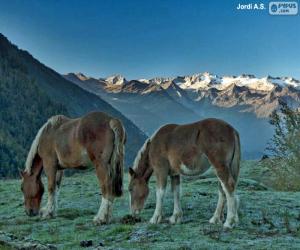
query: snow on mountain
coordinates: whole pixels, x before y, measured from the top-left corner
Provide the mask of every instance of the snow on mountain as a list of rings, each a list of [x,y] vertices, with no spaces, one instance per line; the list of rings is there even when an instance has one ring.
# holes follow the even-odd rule
[[[140,79],[137,81],[148,84],[150,83],[150,80],[146,79]]]
[[[78,73],[73,74],[79,79],[82,81],[86,81],[86,80],[90,79],[90,78],[86,76],[82,73],[78,72]]]
[[[105,80],[107,83],[115,85],[121,85],[127,82],[127,80],[121,75],[112,75],[114,76],[107,77]]]
[[[187,123],[207,117],[214,117],[226,120],[238,130],[242,136],[242,143],[249,151],[242,153],[248,157],[259,157],[272,135],[272,130],[268,121],[269,115],[277,109],[280,101],[284,101],[291,107],[296,109],[300,107],[300,81],[290,77],[276,77],[268,76],[260,78],[253,75],[245,74],[238,76],[219,76],[207,72],[186,76],[180,76],[167,78],[159,77],[150,79],[128,80],[119,75],[99,79],[87,77],[82,74],[69,74],[64,77],[88,91],[98,95],[124,114],[150,136],[161,124],[172,123]],[[259,143],[257,139],[257,131],[259,131]]]
[[[151,79],[150,78],[149,83],[152,83],[159,84],[159,85],[164,83],[167,82],[171,81],[175,78],[169,77],[156,77]]]
[[[276,86],[285,87],[291,86],[295,88],[300,89],[300,83],[299,81],[289,77],[273,77],[269,76],[261,78],[258,78],[253,75],[249,75],[231,76],[225,76],[221,77],[205,72],[206,73],[182,77],[178,77],[174,79],[174,82],[179,85],[182,89],[199,90],[206,90],[211,88],[215,88],[219,90],[224,90],[231,85],[241,86],[240,87],[244,86],[252,90],[263,91],[268,92],[273,90]]]
[[[220,76],[206,72],[187,76],[169,77],[158,77],[150,79],[145,79],[133,80],[145,84],[150,84],[163,85],[169,82],[173,82],[174,83],[184,90],[198,91],[207,90],[213,88],[221,91],[225,90],[232,85],[241,87],[245,87],[253,91],[270,92],[278,86],[283,88],[289,86],[298,90],[300,90],[300,81],[295,79],[291,77],[276,77],[268,76],[260,78],[254,76],[250,74],[243,74],[239,76]],[[132,82],[127,80],[121,75],[114,75],[109,77],[98,80],[105,81],[107,85],[115,85],[120,86]],[[95,78],[88,77],[81,73],[76,73],[76,77],[82,81],[84,81]]]
[[[216,75],[211,74],[207,72],[206,72],[202,74],[197,74],[190,76],[178,77],[173,81],[176,83],[183,89],[192,89],[196,90],[201,89],[206,89],[208,88],[216,85],[217,87],[221,82],[221,78],[220,78]]]

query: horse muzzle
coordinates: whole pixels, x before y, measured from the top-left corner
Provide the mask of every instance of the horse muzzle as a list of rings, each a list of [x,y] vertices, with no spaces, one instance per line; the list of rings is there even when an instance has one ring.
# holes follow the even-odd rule
[[[26,214],[30,217],[37,216],[38,215],[38,211],[33,209],[27,209],[29,210],[25,210]]]

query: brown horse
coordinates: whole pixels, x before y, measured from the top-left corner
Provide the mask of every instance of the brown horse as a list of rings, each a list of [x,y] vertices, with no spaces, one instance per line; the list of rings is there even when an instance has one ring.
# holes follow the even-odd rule
[[[143,207],[149,192],[148,183],[153,171],[156,178],[156,209],[149,223],[159,223],[162,218],[162,204],[167,182],[168,174],[171,178],[171,183],[174,196],[174,208],[173,215],[169,218],[170,223],[179,223],[182,218],[182,212],[180,202],[180,175],[197,175],[203,173],[212,165],[219,180],[219,197],[217,207],[213,216],[210,220],[210,223],[220,223],[226,196],[227,202],[227,217],[223,227],[231,228],[234,224],[238,223],[238,200],[235,191],[238,180],[240,161],[240,144],[238,132],[228,124],[221,120],[215,119],[206,119],[195,123],[184,125],[169,124],[162,127],[149,139],[145,143],[136,157],[133,168],[128,169],[131,177],[129,186],[131,210],[133,214],[138,214]]]
[[[54,216],[57,206],[57,199],[64,169],[69,168],[86,168],[91,161],[95,167],[97,176],[100,183],[102,194],[102,202],[98,213],[94,218],[95,223],[108,223],[112,212],[112,206],[114,198],[122,195],[123,167],[125,136],[125,131],[121,121],[101,112],[92,112],[80,118],[75,119],[71,119],[61,115],[51,117],[39,130],[32,144],[27,158],[25,171],[21,172],[22,178],[22,183],[21,188],[24,194],[25,210],[29,216],[33,216],[39,213],[41,201],[44,190],[41,178],[42,169],[48,178],[48,203],[40,212],[41,216],[45,218]]]

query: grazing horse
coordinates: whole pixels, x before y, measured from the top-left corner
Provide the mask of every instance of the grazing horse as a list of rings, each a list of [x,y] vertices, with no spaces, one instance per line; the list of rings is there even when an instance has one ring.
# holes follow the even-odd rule
[[[238,132],[232,127],[224,121],[216,119],[207,119],[190,124],[183,125],[169,124],[162,127],[149,138],[140,150],[135,160],[133,168],[129,168],[130,180],[129,186],[130,198],[130,206],[133,214],[138,214],[141,210],[148,195],[149,191],[148,183],[153,171],[156,178],[156,206],[154,214],[149,223],[155,224],[160,222],[162,218],[162,204],[165,192],[168,176],[170,176],[172,189],[174,197],[174,206],[173,215],[169,218],[170,224],[179,223],[182,218],[182,211],[180,203],[180,175],[198,175],[204,173],[212,164],[219,181],[219,196],[217,206],[213,216],[210,220],[210,223],[220,223],[226,197],[227,201],[227,217],[223,227],[229,228],[238,223],[238,199],[235,193],[238,180],[240,164],[240,142]]]
[[[94,218],[94,222],[98,224],[108,223],[111,217],[113,201],[115,197],[120,197],[122,194],[124,147],[126,137],[124,128],[121,121],[101,112],[92,112],[82,117],[74,120],[62,115],[53,116],[40,128],[31,146],[26,162],[25,170],[21,172],[22,180],[21,188],[24,196],[26,214],[33,217],[39,213],[41,201],[44,189],[41,179],[42,170],[44,170],[48,180],[48,201],[46,206],[40,211],[40,215],[45,218],[54,216],[57,208],[57,198],[63,174],[63,169],[72,168],[83,169],[93,162],[100,185],[102,194],[101,205],[97,214]]]

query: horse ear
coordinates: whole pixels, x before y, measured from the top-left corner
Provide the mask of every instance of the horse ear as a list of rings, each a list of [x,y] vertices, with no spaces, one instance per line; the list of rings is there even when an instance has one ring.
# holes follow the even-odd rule
[[[136,175],[135,171],[130,167],[129,169],[129,173],[131,177],[135,177]]]

